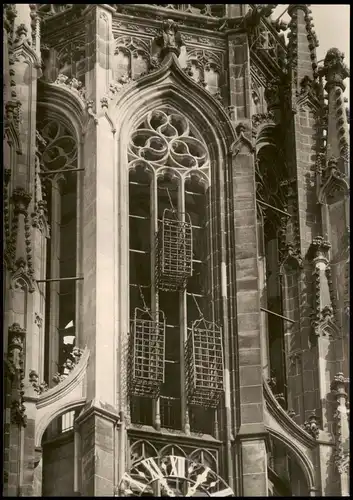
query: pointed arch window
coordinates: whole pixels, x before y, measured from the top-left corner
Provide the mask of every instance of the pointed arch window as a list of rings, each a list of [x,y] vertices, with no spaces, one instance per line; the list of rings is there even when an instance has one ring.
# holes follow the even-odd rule
[[[286,174],[285,170],[281,164],[281,157],[278,149],[275,145],[275,141],[270,135],[274,132],[269,128],[266,136],[266,128],[262,132],[262,137],[266,137],[266,141],[258,151],[256,169],[258,229],[260,276],[262,317],[262,327],[266,339],[263,353],[264,373],[269,378],[271,387],[281,405],[286,406],[287,391],[286,347],[285,343],[283,313],[283,290],[280,272],[281,251],[283,244],[283,236],[288,218],[285,214],[288,206],[285,188]]]
[[[78,225],[77,208],[78,198],[77,157],[77,143],[70,130],[57,120],[44,119],[39,126],[43,140],[41,159],[41,179],[44,186],[48,219],[50,227],[50,237],[47,241],[46,264],[46,282],[43,288],[45,292],[45,355],[44,378],[50,385],[61,379],[71,370],[75,362],[71,354],[76,342],[77,325],[76,308],[77,302],[76,298],[78,285],[77,276],[77,264],[78,256],[77,247],[79,230]]]
[[[163,376],[160,380],[158,393],[149,398],[130,390],[130,408],[132,422],[185,430],[194,428],[193,414],[201,411],[188,404],[186,392],[187,359],[185,345],[194,321],[200,319],[200,313],[207,310],[209,322],[214,320],[212,300],[212,246],[210,230],[210,206],[209,173],[210,164],[207,146],[191,123],[181,114],[170,107],[166,106],[148,113],[132,135],[129,147],[129,215],[130,303],[130,318],[134,318],[137,309],[143,309],[155,318],[162,313],[165,319],[164,330],[164,343]],[[212,433],[216,412],[203,409],[196,420],[205,422],[203,432]],[[136,344],[136,325],[132,321],[130,337],[132,345]],[[156,347],[145,336],[146,352],[151,352]],[[222,353],[219,359],[223,375]],[[218,335],[221,344],[221,330],[217,329]]]

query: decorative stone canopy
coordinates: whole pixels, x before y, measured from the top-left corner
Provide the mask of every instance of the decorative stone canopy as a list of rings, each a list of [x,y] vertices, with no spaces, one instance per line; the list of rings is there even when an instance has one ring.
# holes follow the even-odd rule
[[[348,68],[344,61],[344,53],[340,52],[338,48],[330,48],[325,56],[323,68],[322,66],[319,71],[320,76],[324,76],[327,82],[326,87],[328,88],[332,86],[340,86],[344,91],[345,87],[343,82],[345,78],[349,77],[350,73]]]

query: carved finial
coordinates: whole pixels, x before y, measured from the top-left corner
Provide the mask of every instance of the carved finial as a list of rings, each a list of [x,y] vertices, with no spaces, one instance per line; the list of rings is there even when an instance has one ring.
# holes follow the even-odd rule
[[[100,101],[101,105],[102,108],[105,109],[103,108],[108,108],[108,98],[106,97],[102,97]]]
[[[312,240],[311,246],[308,257],[309,257],[311,253],[311,257],[315,264],[315,268],[320,270],[324,270],[327,268],[329,261],[328,256],[328,252],[332,245],[321,236],[318,236]]]
[[[345,394],[349,383],[349,379],[344,377],[344,373],[340,372],[335,375],[330,387],[331,391],[343,394]]]
[[[288,416],[292,419],[294,419],[296,416],[296,412],[292,409],[291,409],[287,411]]]
[[[17,40],[21,41],[27,39],[28,29],[23,23],[19,25],[18,26],[16,30]]]
[[[66,360],[59,372],[55,373],[52,379],[55,384],[58,384],[67,378],[68,376],[79,362],[81,358],[83,351],[76,346],[73,347],[69,357]]]
[[[328,90],[332,86],[338,86],[345,90],[345,86],[343,82],[345,78],[349,77],[350,73],[348,68],[344,62],[344,53],[340,52],[338,48],[330,48],[325,56],[323,68],[322,66],[319,71],[319,75],[325,77],[326,81],[327,81],[325,89]]]
[[[280,102],[280,82],[277,80],[273,80],[267,84],[265,90],[265,98],[269,109],[273,108],[278,106]]]
[[[295,12],[300,9],[307,13],[311,12],[311,11],[308,4],[290,4],[288,7],[287,11],[289,16],[293,17],[293,13],[297,13]]]
[[[11,402],[11,422],[16,425],[24,427],[26,427],[27,423],[26,409],[22,401],[22,399],[16,399]]]
[[[319,430],[318,419],[315,414],[313,414],[309,416],[308,420],[304,423],[303,427],[305,431],[309,433],[314,439],[318,439],[319,435]]]
[[[9,337],[9,343],[8,350],[10,351],[15,349],[19,349],[22,350],[24,341],[26,335],[26,331],[25,329],[20,327],[19,323],[14,323],[9,327],[8,331]]]
[[[183,44],[181,35],[178,30],[178,25],[172,20],[168,19],[163,22],[163,33],[160,37],[156,39],[157,44],[162,47],[162,51],[161,55],[163,57],[170,52],[174,52],[178,57],[180,54],[180,49]]]
[[[30,193],[26,192],[23,188],[17,188],[13,190],[12,199],[15,206],[15,210],[20,213],[27,213],[27,209],[32,197]]]

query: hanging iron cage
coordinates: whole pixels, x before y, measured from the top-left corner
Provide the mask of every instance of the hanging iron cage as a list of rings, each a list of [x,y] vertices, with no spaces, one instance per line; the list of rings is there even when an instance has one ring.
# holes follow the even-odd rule
[[[130,378],[129,389],[130,395],[155,398],[159,395],[160,389],[164,381],[165,336],[165,318],[164,313],[160,311],[157,315],[145,310],[136,307],[134,313],[134,318],[131,323],[130,352]]]
[[[182,290],[186,288],[188,278],[192,275],[192,231],[191,220],[189,214],[179,213],[176,210],[164,209],[162,220],[159,223],[159,227],[156,238],[156,282],[158,289],[166,291],[173,291]]]
[[[213,408],[217,407],[223,394],[224,384],[223,350],[222,341],[222,330],[215,323],[209,322],[202,318],[193,322],[187,338],[186,347],[187,385],[188,403],[191,405],[198,405],[207,408]]]

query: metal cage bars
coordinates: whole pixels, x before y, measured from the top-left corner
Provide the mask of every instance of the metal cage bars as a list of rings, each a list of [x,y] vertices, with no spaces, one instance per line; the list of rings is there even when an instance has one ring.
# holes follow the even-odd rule
[[[159,396],[161,386],[164,380],[165,340],[165,319],[163,311],[156,315],[145,309],[135,308],[134,317],[132,321],[132,329],[130,341],[130,364],[131,370],[129,384],[129,391],[131,395],[149,397],[155,398]]]
[[[216,408],[220,401],[224,388],[224,374],[222,330],[214,323],[202,318],[193,322],[185,345],[186,373],[186,389],[189,404],[210,408]],[[131,396],[137,396],[155,398],[159,397],[161,387],[164,382],[165,350],[165,318],[163,312],[159,313],[158,318],[147,310],[135,308],[134,318],[132,322],[132,331],[130,341],[130,376],[129,391]]]
[[[187,371],[186,375],[188,402],[191,405],[199,405],[205,408],[214,408],[218,406],[224,389],[224,371],[223,354],[222,331],[215,323],[206,321],[203,317],[193,322],[188,337],[186,344],[185,352]]]
[[[192,274],[192,258],[193,254],[192,235],[192,228],[190,216],[186,213],[179,213],[175,210],[171,209],[164,209],[162,220],[159,222],[159,226],[156,238],[156,266],[155,275],[157,288],[164,291],[180,291],[186,288],[188,279]]]

